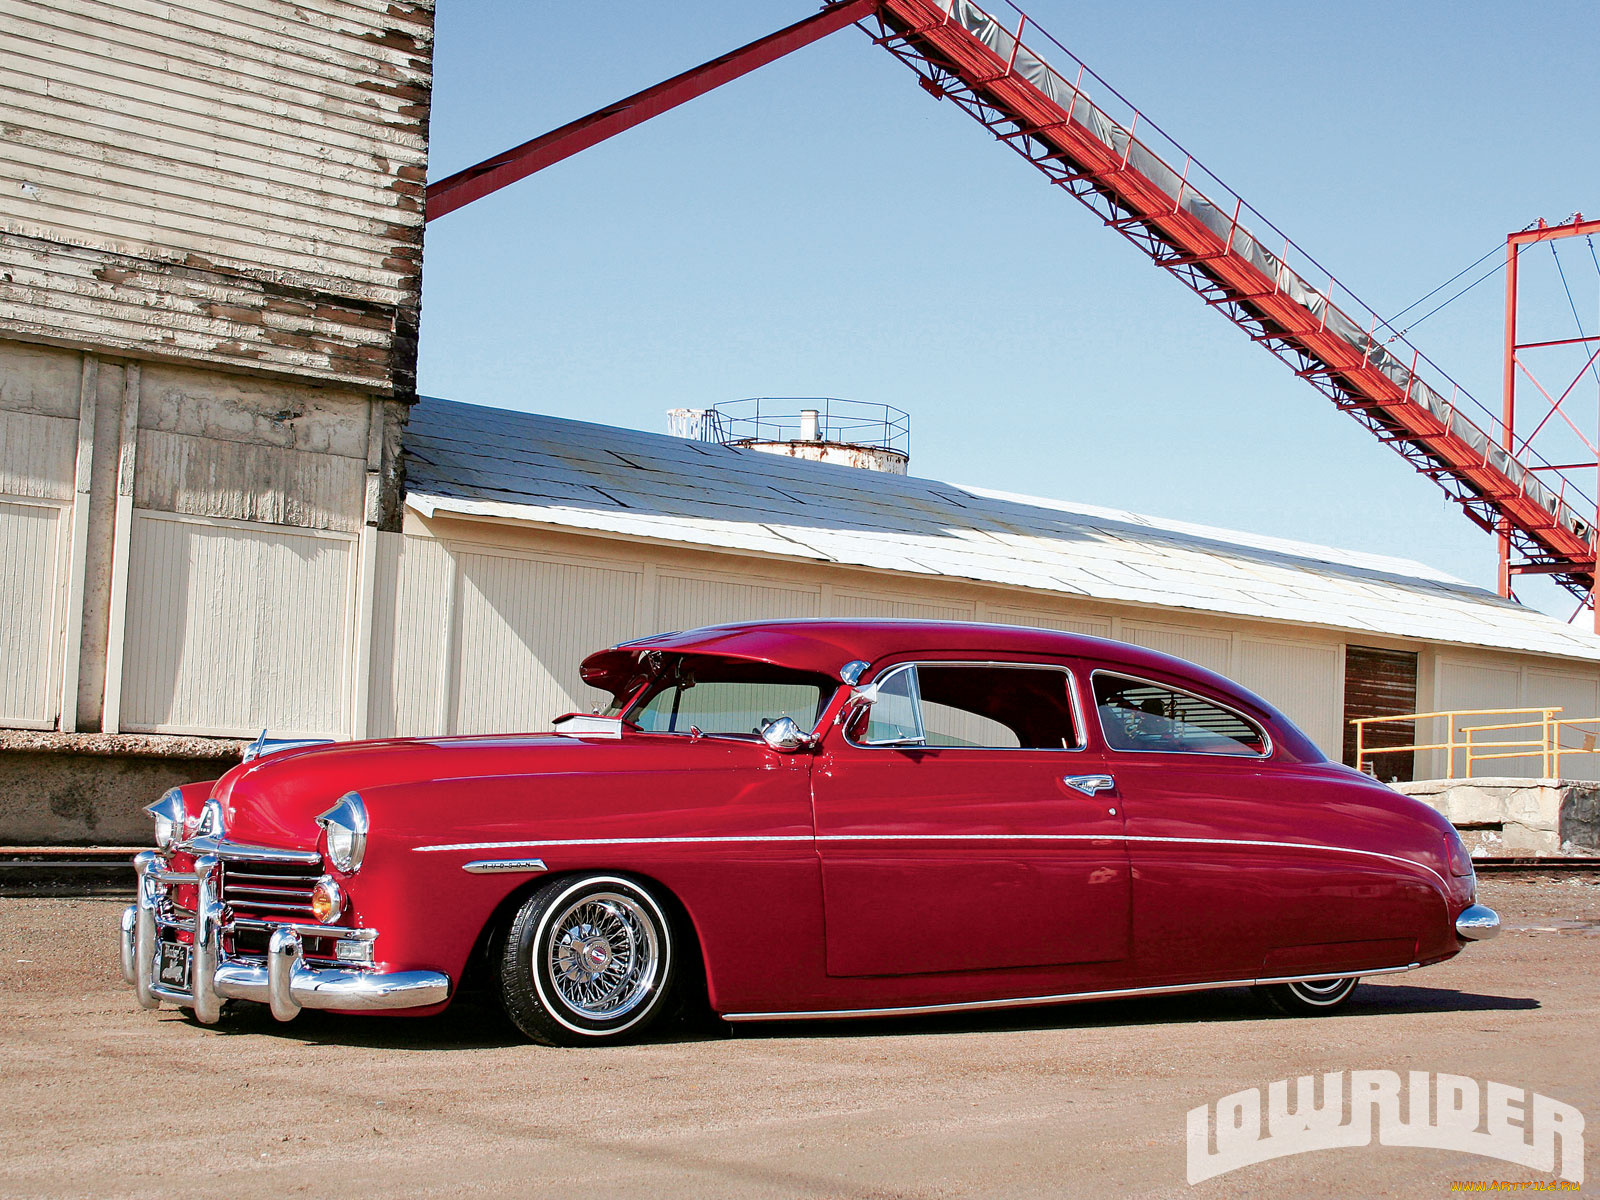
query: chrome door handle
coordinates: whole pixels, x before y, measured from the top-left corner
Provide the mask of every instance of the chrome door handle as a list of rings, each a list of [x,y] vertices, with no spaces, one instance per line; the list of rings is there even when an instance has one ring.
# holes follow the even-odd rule
[[[1107,774],[1093,774],[1091,775],[1069,776],[1062,779],[1065,785],[1093,798],[1098,792],[1112,790],[1115,786],[1114,778]]]

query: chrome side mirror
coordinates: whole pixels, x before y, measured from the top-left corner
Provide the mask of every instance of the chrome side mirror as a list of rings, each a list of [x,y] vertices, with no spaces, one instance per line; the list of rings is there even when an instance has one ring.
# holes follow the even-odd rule
[[[784,753],[793,753],[811,746],[811,739],[792,717],[782,716],[769,722],[762,728],[761,735],[768,747],[777,752]]]

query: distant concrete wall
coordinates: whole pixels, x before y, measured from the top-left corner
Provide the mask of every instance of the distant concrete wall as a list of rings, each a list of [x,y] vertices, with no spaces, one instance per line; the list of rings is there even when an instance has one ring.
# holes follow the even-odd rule
[[[142,810],[175,785],[217,778],[239,761],[239,743],[199,739],[0,733],[0,846],[145,845],[151,841],[151,822]]]
[[[1600,784],[1585,781],[1508,778],[1486,778],[1469,780],[1434,780],[1391,784],[1397,790],[1428,803],[1458,827],[1473,852],[1491,856],[1550,856],[1600,854]]]

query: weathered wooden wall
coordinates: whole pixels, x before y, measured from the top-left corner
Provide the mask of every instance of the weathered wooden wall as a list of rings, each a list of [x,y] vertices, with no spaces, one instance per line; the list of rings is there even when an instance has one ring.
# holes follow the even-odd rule
[[[432,0],[258,0],[248,5],[202,0],[143,5],[107,0],[35,0],[0,6],[0,157],[7,186],[0,188],[0,327],[10,337],[348,385],[403,400],[414,398],[432,40]]]
[[[244,376],[209,368],[123,359],[0,340],[0,725],[24,728],[244,735],[267,725],[307,732],[343,732],[349,728],[355,625],[363,558],[375,545],[382,464],[394,460],[402,404],[352,390]]]

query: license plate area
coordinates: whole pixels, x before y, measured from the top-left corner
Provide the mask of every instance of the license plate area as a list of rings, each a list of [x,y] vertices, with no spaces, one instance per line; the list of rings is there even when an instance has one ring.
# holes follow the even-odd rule
[[[192,955],[192,947],[177,942],[163,941],[159,944],[158,969],[158,980],[161,985],[183,992],[191,991],[190,982]]]

